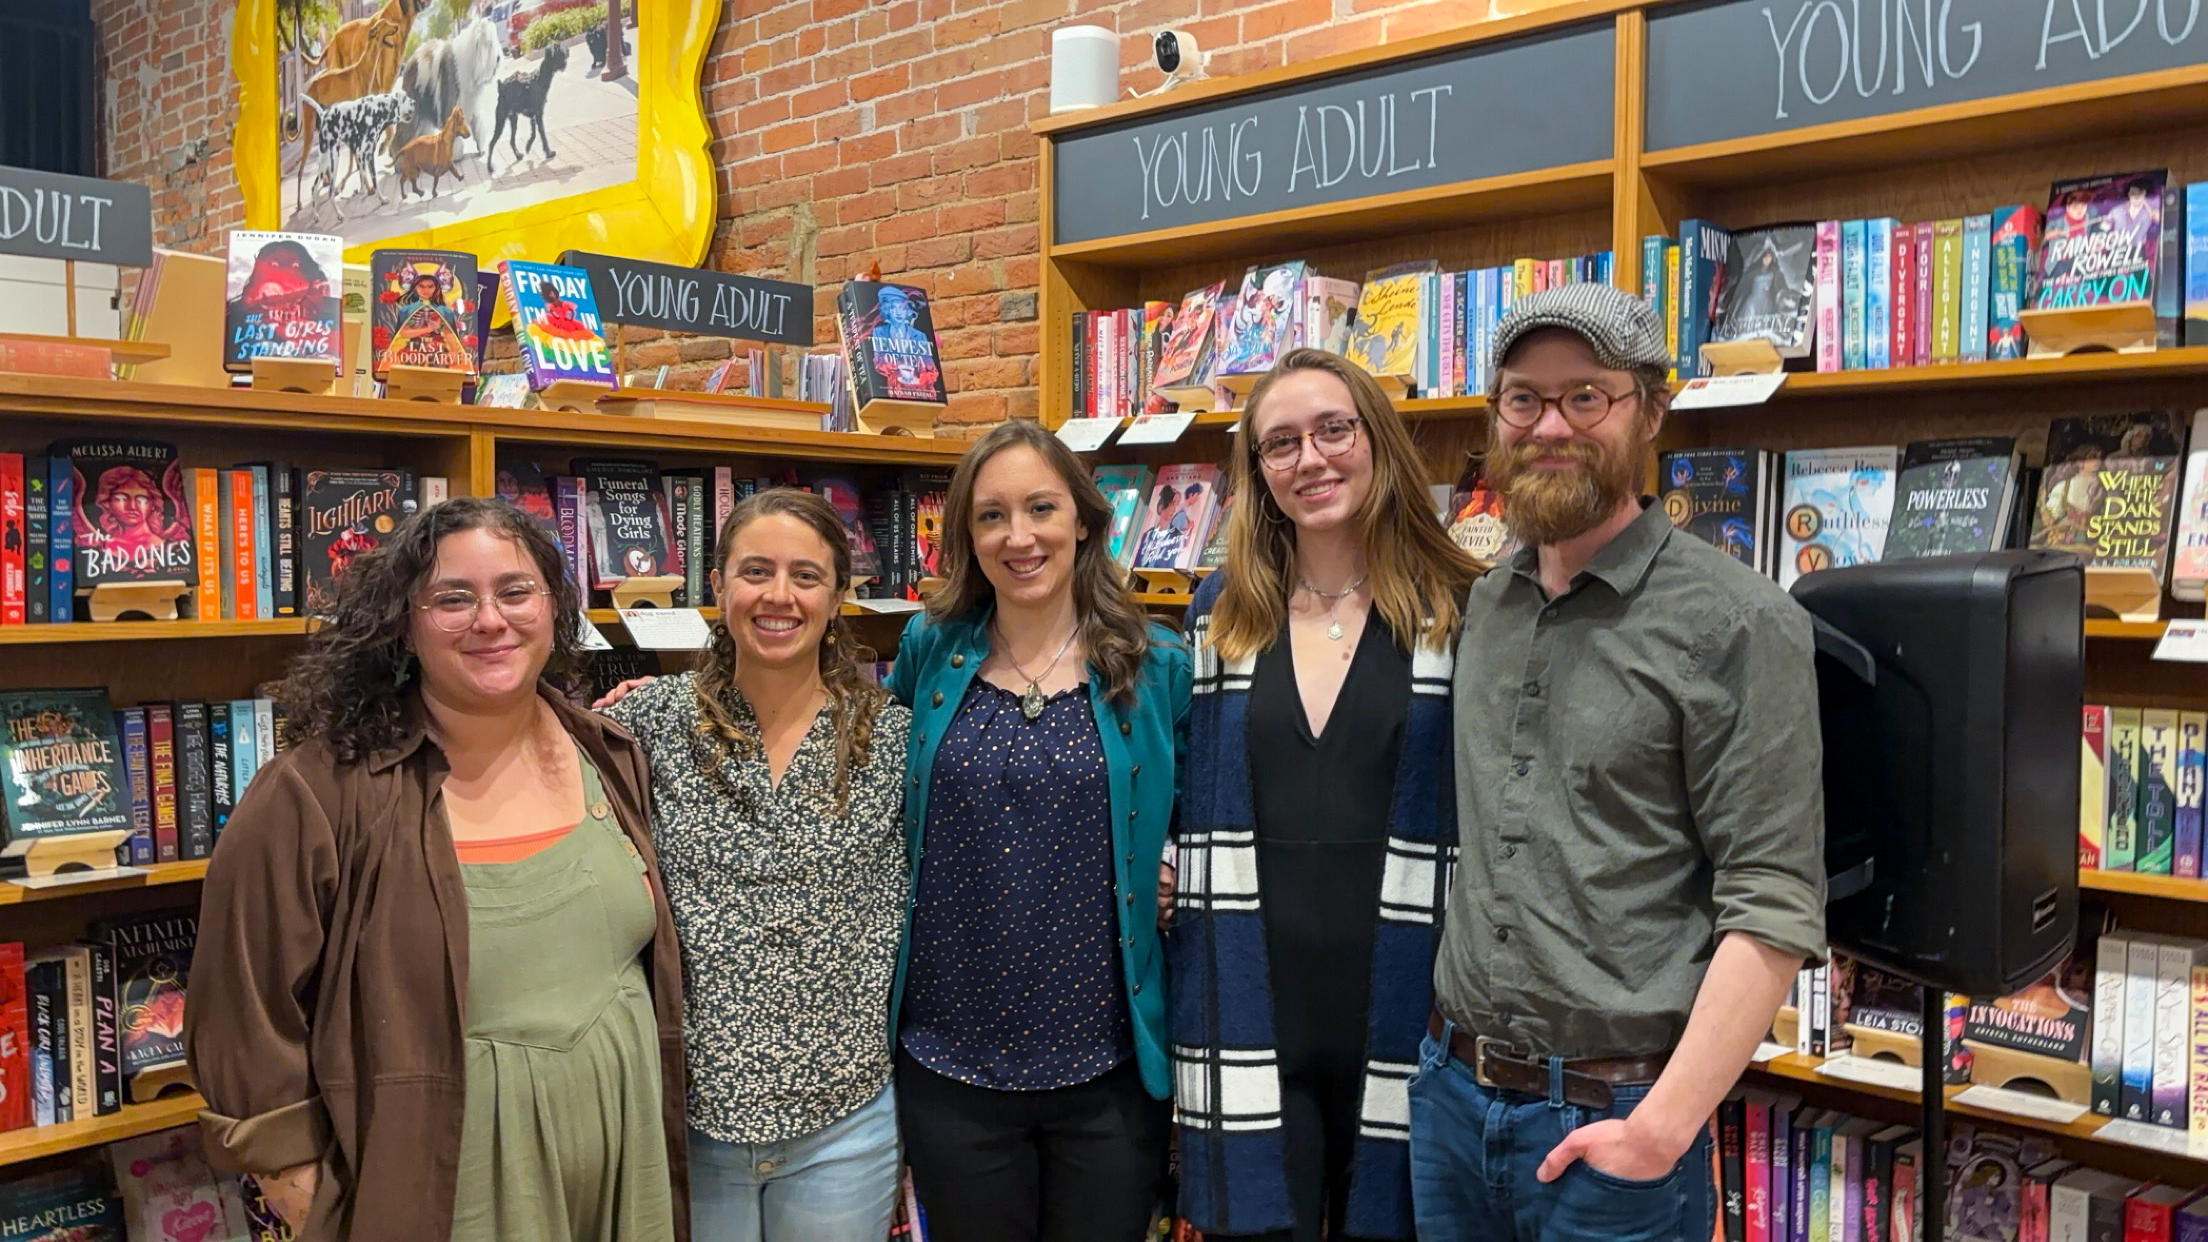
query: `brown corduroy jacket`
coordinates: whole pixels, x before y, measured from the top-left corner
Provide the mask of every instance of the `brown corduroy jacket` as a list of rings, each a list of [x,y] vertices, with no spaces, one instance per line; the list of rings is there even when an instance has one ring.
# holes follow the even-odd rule
[[[468,974],[468,903],[440,794],[448,768],[416,701],[397,745],[346,765],[319,742],[289,748],[258,773],[228,823],[207,875],[186,1013],[186,1052],[207,1106],[200,1119],[210,1160],[226,1170],[265,1173],[318,1161],[322,1179],[301,1242],[440,1242],[451,1234],[462,1134],[465,1081],[463,1041]],[[650,839],[649,772],[642,750],[619,726],[546,695],[563,724],[597,768],[619,824],[648,864],[658,925],[647,955],[662,1065],[662,1107],[678,1242],[689,1237],[681,973],[678,942]]]

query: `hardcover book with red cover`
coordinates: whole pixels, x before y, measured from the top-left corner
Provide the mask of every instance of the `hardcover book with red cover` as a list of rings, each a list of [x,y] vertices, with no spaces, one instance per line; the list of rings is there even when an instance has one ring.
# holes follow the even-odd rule
[[[0,1132],[28,1127],[32,1122],[29,1060],[30,1054],[24,966],[24,950],[21,942],[0,943]]]

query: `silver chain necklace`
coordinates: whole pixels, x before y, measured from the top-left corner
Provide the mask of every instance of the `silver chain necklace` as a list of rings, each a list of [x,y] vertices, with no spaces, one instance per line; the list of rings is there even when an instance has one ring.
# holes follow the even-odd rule
[[[1335,615],[1340,601],[1354,594],[1366,581],[1369,576],[1369,570],[1338,593],[1331,593],[1320,590],[1299,574],[1299,581],[1302,589],[1316,597],[1329,601],[1327,615],[1329,623],[1325,633],[1330,640],[1341,641],[1346,631]]]
[[[1078,624],[1070,632],[1040,676],[1030,676],[1012,654],[1000,627],[997,631],[998,642],[1007,660],[1019,676],[1027,681],[1027,687],[1020,697],[1020,708],[1023,718],[1032,722],[1041,715],[1046,705],[1046,699],[1039,687],[1040,680],[1049,677],[1081,630]]]

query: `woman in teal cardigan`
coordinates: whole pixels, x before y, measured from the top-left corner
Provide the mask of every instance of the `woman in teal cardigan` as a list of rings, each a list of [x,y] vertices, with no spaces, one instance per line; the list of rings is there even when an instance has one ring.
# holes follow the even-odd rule
[[[887,688],[913,711],[904,816],[912,868],[911,912],[891,1002],[901,1125],[917,1190],[937,1233],[964,1242],[1119,1242],[1141,1235],[1157,1200],[1169,1128],[1171,1080],[1159,912],[1171,899],[1170,873],[1161,866],[1189,709],[1191,661],[1176,635],[1145,620],[1108,551],[1111,510],[1077,457],[1039,425],[1017,419],[984,436],[964,457],[948,489],[941,548],[945,585],[907,628]]]

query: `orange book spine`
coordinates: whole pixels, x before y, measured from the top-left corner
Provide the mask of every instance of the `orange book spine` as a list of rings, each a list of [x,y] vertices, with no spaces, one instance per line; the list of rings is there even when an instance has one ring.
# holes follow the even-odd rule
[[[197,562],[196,613],[200,621],[217,621],[222,619],[221,583],[221,553],[222,519],[219,497],[219,472],[211,468],[196,468],[191,471],[193,489],[194,523]]]
[[[232,582],[236,619],[245,620],[259,619],[255,581],[255,565],[257,554],[254,519],[252,474],[250,470],[233,470],[229,473],[230,487],[229,528],[234,554]]]

